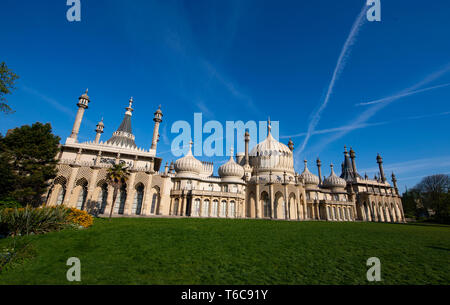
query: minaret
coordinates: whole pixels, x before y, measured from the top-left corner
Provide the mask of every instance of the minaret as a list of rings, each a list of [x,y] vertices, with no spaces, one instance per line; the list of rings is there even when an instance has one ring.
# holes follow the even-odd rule
[[[323,184],[322,183],[321,167],[321,161],[318,157],[316,161],[316,162],[318,169],[319,185]]]
[[[72,143],[76,143],[77,142],[77,138],[82,120],[84,113],[85,109],[89,108],[88,107],[89,101],[90,103],[89,96],[86,94],[88,93],[88,89],[86,89],[86,91],[83,95],[79,97],[79,102],[77,103],[78,109],[73,127],[72,132],[68,140]]]
[[[98,144],[100,140],[101,135],[104,131],[103,132],[104,127],[103,118],[102,119],[96,126],[97,128],[95,130],[96,132],[95,143]]]
[[[244,138],[245,142],[245,165],[249,165],[249,146],[250,136],[248,130],[249,129],[246,129]]]
[[[288,144],[288,146],[291,151],[292,153],[294,149],[294,144],[291,138],[290,137]]]
[[[160,104],[157,110],[154,114],[154,116],[153,120],[155,123],[153,133],[151,149],[156,151],[158,141],[159,137],[159,126],[162,121],[162,117],[163,115],[161,110],[161,106]]]
[[[377,155],[377,162],[379,166],[380,176],[381,181],[384,183],[386,180],[384,173],[383,167],[383,163],[382,158],[378,153]]]
[[[397,194],[398,194],[398,191],[397,180],[395,175],[392,171],[392,180],[394,188]]]
[[[350,156],[352,163],[352,167],[354,175],[355,173],[355,177],[357,176],[356,165],[355,160],[355,156],[356,158],[355,152],[352,148],[351,146],[350,151]]]

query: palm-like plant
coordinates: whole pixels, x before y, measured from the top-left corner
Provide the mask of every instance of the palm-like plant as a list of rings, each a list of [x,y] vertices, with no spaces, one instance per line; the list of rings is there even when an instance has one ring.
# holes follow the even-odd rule
[[[107,183],[111,185],[114,189],[113,194],[113,199],[109,217],[111,219],[112,214],[114,209],[114,207],[118,192],[126,182],[130,173],[127,168],[125,164],[121,163],[117,164],[114,164],[110,169],[109,167],[106,177]]]

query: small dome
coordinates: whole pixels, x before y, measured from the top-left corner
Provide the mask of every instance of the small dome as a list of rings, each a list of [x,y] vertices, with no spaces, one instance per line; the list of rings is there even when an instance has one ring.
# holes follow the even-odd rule
[[[240,165],[235,162],[232,155],[230,158],[228,162],[219,167],[218,172],[220,177],[226,179],[230,178],[237,179],[241,179],[244,175],[244,168]]]
[[[188,175],[190,174],[197,175],[201,173],[203,169],[203,166],[201,162],[192,155],[192,141],[190,144],[189,152],[183,157],[177,160],[176,161],[174,165],[177,175]]]
[[[347,184],[345,180],[337,176],[334,172],[333,168],[333,164],[330,165],[331,169],[331,173],[330,176],[325,179],[323,185],[324,187],[329,188],[335,188],[339,187],[342,188],[346,187],[346,183]]]
[[[318,185],[319,183],[319,177],[315,175],[310,172],[307,166],[307,160],[304,160],[305,167],[304,170],[300,176],[300,177],[304,179],[305,183],[305,184]]]

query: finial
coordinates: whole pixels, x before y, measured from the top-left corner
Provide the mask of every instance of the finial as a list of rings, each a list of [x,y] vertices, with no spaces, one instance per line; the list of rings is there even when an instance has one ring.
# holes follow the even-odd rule
[[[307,168],[307,161],[305,158],[304,161],[305,171]]]
[[[271,126],[270,115],[268,118],[268,124],[267,129],[268,127],[268,133],[272,132],[271,131]]]
[[[331,174],[334,174],[334,169],[333,168],[334,166],[332,162],[330,165],[331,170]]]
[[[86,88],[85,94],[88,94],[88,88]]]
[[[129,108],[131,108],[133,103],[133,97],[131,97],[129,101]]]

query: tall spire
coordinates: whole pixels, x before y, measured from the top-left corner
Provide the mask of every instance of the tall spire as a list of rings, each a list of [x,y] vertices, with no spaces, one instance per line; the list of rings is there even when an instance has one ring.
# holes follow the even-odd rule
[[[352,162],[354,163],[354,160],[355,154],[352,148],[350,150],[350,155],[349,157],[349,152],[347,150],[347,146],[344,146],[344,160],[342,168],[342,172],[340,176],[340,178],[342,178],[347,181],[354,181],[358,178],[362,178],[355,170],[356,167]],[[352,160],[351,162],[350,157]]]
[[[106,143],[122,146],[129,146],[135,148],[137,147],[135,143],[135,137],[132,132],[131,121],[132,113],[134,109],[132,107],[133,101],[134,103],[132,96],[129,100],[129,105],[125,108],[126,110],[125,115],[118,129],[114,132],[112,137]]]

